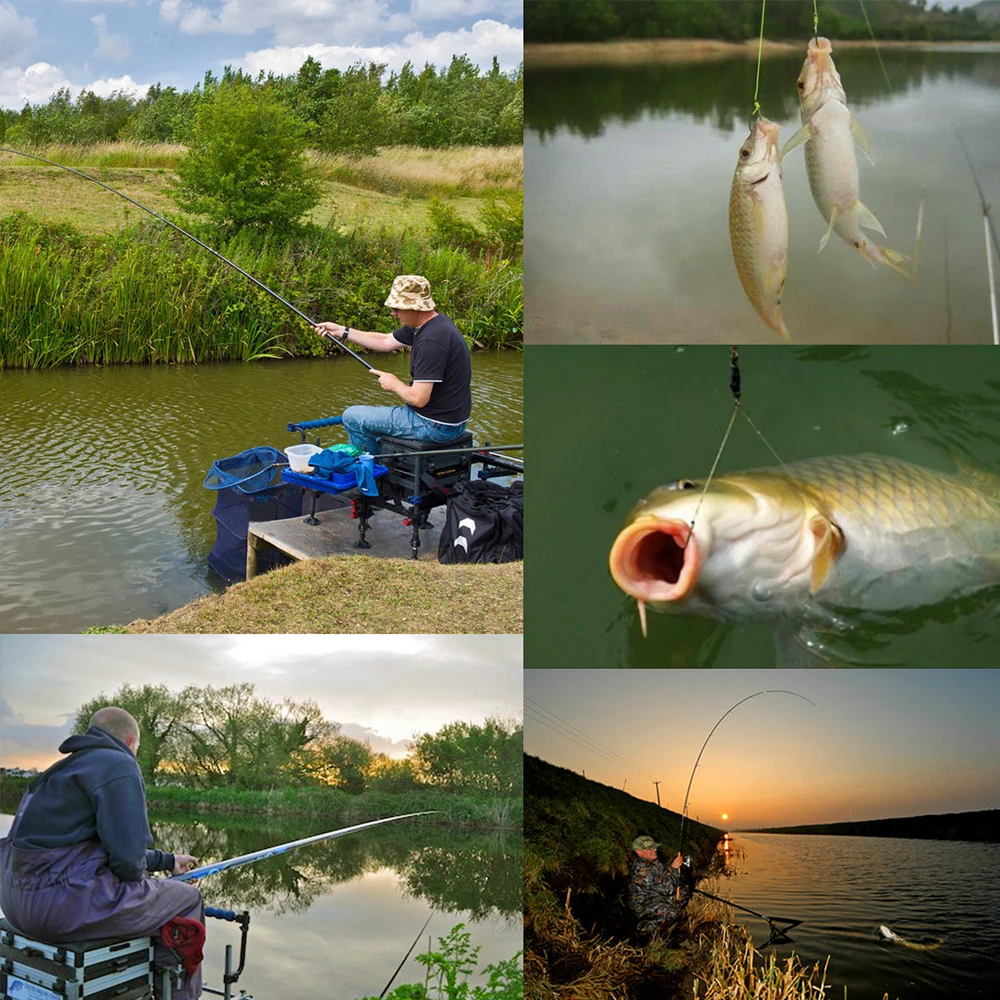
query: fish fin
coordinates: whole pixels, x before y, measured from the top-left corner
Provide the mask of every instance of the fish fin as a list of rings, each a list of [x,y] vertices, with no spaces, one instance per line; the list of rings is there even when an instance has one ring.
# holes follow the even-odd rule
[[[953,459],[961,477],[969,481],[992,497],[1000,499],[1000,475],[972,466],[960,459]]]
[[[829,660],[825,655],[821,644],[806,626],[798,628],[790,623],[779,626],[775,634],[775,666],[784,669],[808,669],[835,665],[834,661]]]
[[[918,269],[920,248],[922,238],[923,216],[924,214],[925,200],[922,195],[918,210],[914,250],[912,257],[913,263],[912,278],[916,283]]]
[[[903,266],[911,258],[907,255],[884,246],[878,245],[877,249],[882,256],[882,262],[898,273],[915,283],[917,279],[915,272],[910,270]]]
[[[821,239],[818,251],[821,253],[826,246],[834,229],[839,213],[839,208],[835,206],[831,209],[831,214],[827,231]]]
[[[637,599],[638,612],[643,636],[644,638],[648,638],[647,620],[646,613],[646,606],[644,601],[640,599]]]
[[[779,154],[779,160],[783,160],[790,152],[810,139],[812,134],[812,130],[809,124],[804,125],[786,141]]]
[[[833,521],[821,514],[816,514],[809,520],[809,528],[816,542],[812,563],[812,569],[810,583],[810,593],[815,594],[823,585],[828,577],[834,561],[844,544],[842,531]]]
[[[858,120],[851,114],[850,121],[850,126],[855,143],[862,151],[870,163],[874,166],[874,160],[872,156],[872,147]]]
[[[860,225],[867,229],[875,231],[884,237],[886,236],[884,229],[871,211],[862,202],[856,201],[856,214]]]

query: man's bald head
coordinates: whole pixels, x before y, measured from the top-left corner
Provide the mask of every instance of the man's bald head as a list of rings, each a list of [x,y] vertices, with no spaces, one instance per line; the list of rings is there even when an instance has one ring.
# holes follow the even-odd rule
[[[138,745],[139,739],[139,726],[133,716],[125,710],[118,707],[108,706],[97,711],[92,717],[89,724],[90,727],[98,727],[127,745],[134,753]]]

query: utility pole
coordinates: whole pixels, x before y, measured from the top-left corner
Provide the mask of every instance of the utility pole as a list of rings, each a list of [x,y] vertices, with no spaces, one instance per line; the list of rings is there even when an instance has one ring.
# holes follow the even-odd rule
[[[656,789],[656,793],[657,803],[658,807],[660,807],[660,803],[659,788],[660,781],[653,781],[654,785]]]
[[[623,782],[622,791],[624,791],[627,783],[627,777]]]

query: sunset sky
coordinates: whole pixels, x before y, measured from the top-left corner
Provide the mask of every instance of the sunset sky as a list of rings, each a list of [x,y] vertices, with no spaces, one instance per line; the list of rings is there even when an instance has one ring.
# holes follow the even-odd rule
[[[661,805],[680,813],[690,774],[700,748],[720,716],[743,697],[765,689],[786,688],[814,701],[816,707],[787,694],[767,694],[744,703],[722,722],[706,748],[691,789],[689,816],[734,830],[773,825],[860,820],[1000,807],[1000,730],[995,721],[1000,699],[1000,672],[989,670],[865,670],[678,671],[532,670],[525,672],[525,751],[635,795],[656,802],[655,780],[659,780]],[[621,759],[614,761],[588,747],[582,733]],[[575,742],[551,730],[567,728],[540,707],[572,726]]]
[[[0,640],[0,766],[45,767],[59,756],[57,746],[71,731],[76,708],[101,693],[110,694],[123,684],[164,684],[174,691],[190,685],[223,686],[248,681],[255,683],[257,694],[272,699],[316,700],[328,720],[341,723],[343,734],[370,742],[375,750],[402,757],[411,736],[434,731],[455,720],[480,722],[488,716],[521,717],[521,642],[519,636],[376,635],[354,636],[245,635],[241,636],[1,635]]]

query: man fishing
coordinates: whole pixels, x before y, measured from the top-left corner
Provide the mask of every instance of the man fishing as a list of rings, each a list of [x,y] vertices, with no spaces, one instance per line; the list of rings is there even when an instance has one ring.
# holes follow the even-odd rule
[[[683,858],[679,852],[668,868],[657,856],[657,849],[660,845],[649,836],[643,835],[633,840],[632,847],[635,855],[631,860],[629,886],[629,907],[638,919],[638,933],[643,936],[649,936],[679,920],[692,895],[692,887],[689,868],[682,872]]]
[[[322,322],[315,326],[316,331],[344,343],[350,341],[377,352],[389,352],[405,347],[412,348],[410,363],[410,384],[405,383],[394,374],[372,369],[382,388],[399,396],[404,404],[390,407],[350,406],[343,412],[343,423],[352,444],[372,454],[378,454],[380,437],[384,435],[423,440],[447,445],[463,435],[471,410],[471,359],[464,338],[450,318],[437,312],[427,279],[418,275],[401,275],[396,277],[385,303],[401,326],[391,334],[358,330],[332,322]]]
[[[110,937],[159,936],[161,928],[177,917],[204,923],[202,896],[194,886],[166,879],[150,879],[149,871],[165,871],[180,875],[193,867],[196,858],[152,849],[143,778],[135,757],[140,741],[139,725],[129,713],[118,707],[104,707],[93,715],[86,734],[69,736],[58,749],[66,756],[33,781],[20,803],[8,836],[0,842],[0,904],[7,919],[26,935],[54,943],[75,942]],[[173,994],[175,1000],[194,1000],[201,995],[201,971],[199,966]],[[176,965],[175,954],[157,944],[156,964]]]

